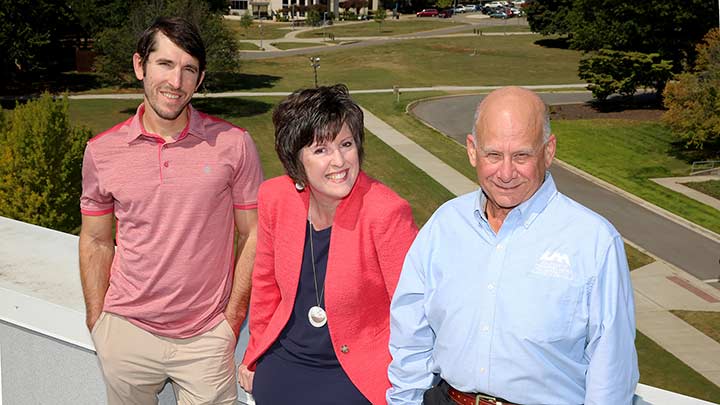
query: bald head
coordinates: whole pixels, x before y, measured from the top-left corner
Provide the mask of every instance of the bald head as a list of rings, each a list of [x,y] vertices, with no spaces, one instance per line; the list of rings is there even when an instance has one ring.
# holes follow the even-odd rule
[[[514,86],[509,86],[494,91],[488,94],[476,108],[471,136],[476,140],[482,129],[492,124],[492,120],[506,120],[511,117],[519,117],[521,123],[526,123],[527,128],[518,128],[518,130],[527,130],[541,134],[543,143],[547,142],[551,135],[551,131],[548,108],[539,96],[534,91]]]
[[[472,135],[467,136],[466,143],[469,162],[476,170],[479,184],[488,201],[485,207],[486,213],[493,229],[497,230],[508,213],[517,206],[530,199],[543,184],[547,170],[550,166],[554,157],[556,145],[555,137],[550,133],[548,114],[545,104],[534,92],[518,87],[505,87],[489,94],[478,106]]]

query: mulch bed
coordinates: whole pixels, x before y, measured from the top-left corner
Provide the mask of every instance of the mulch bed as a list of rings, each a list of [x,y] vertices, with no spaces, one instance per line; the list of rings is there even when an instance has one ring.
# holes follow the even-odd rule
[[[550,106],[550,115],[552,120],[596,119],[620,119],[644,121],[659,121],[665,110],[657,106],[650,105],[640,106],[610,106],[598,107],[591,104],[585,103],[583,104],[574,104],[556,105]]]

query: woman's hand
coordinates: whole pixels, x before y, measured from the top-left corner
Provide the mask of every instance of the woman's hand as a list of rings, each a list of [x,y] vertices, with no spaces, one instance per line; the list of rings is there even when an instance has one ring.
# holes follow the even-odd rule
[[[243,389],[248,393],[252,393],[253,381],[255,372],[248,369],[246,365],[241,364],[238,369],[238,381]]]

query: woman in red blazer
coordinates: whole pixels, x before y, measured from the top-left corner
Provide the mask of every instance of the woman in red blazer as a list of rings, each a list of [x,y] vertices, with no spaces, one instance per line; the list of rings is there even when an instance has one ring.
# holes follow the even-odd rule
[[[273,115],[277,152],[288,174],[267,181],[261,185],[258,198],[258,241],[253,276],[249,319],[250,339],[239,373],[240,384],[253,395],[258,405],[305,404],[382,404],[389,385],[387,367],[391,359],[388,348],[389,332],[389,307],[406,253],[417,232],[409,204],[387,187],[366,175],[360,168],[363,156],[363,113],[350,97],[344,85],[297,91],[279,104]]]

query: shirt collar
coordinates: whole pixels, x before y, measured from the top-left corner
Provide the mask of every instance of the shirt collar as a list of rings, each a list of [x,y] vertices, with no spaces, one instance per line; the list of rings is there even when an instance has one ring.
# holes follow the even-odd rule
[[[523,227],[528,228],[537,217],[547,206],[550,202],[558,193],[554,180],[550,172],[546,170],[545,178],[540,188],[534,193],[532,197],[512,210],[511,214],[517,211],[520,216]],[[487,198],[484,192],[480,189],[475,200],[474,213],[476,220],[488,223],[484,208],[487,202]]]
[[[177,139],[180,140],[186,137],[188,134],[193,135],[203,140],[207,139],[204,129],[204,123],[202,113],[193,108],[191,104],[188,104],[187,109],[189,118],[187,124]],[[142,118],[145,111],[145,105],[143,102],[137,109],[136,113],[129,125],[127,137],[127,141],[129,144],[141,136],[162,139],[160,137],[146,130],[142,122]]]

